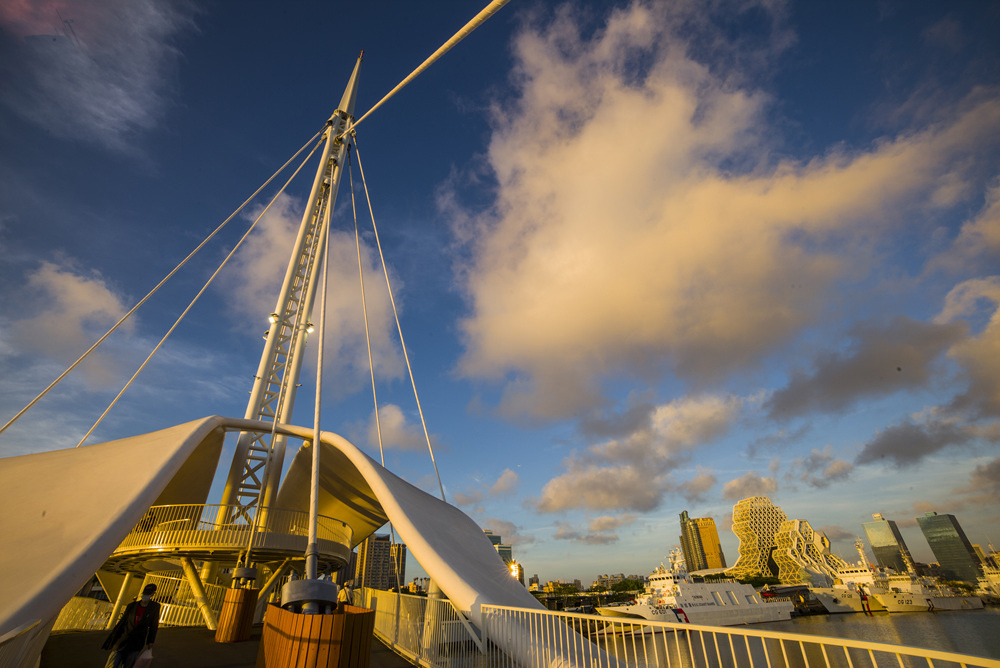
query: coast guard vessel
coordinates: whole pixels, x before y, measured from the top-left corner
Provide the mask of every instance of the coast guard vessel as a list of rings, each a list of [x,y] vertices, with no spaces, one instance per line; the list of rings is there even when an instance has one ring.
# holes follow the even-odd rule
[[[791,618],[793,603],[787,599],[764,599],[752,586],[731,580],[711,582],[694,582],[690,579],[680,551],[675,548],[669,555],[670,568],[661,565],[650,574],[645,591],[634,600],[623,604],[596,608],[598,614],[611,617],[633,617],[653,621],[705,625],[726,626],[786,620]]]

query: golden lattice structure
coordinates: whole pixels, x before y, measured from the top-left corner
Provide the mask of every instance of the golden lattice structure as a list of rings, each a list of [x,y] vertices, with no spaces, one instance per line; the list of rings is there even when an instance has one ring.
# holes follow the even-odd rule
[[[824,575],[832,579],[836,576],[836,572],[848,565],[845,561],[831,553],[829,540],[822,531],[814,530],[807,520],[796,519],[781,522],[775,535],[776,549],[774,553],[774,560],[779,569],[778,576],[783,584],[792,584],[811,580],[813,575]]]
[[[774,576],[778,574],[778,568],[772,555],[776,548],[775,537],[780,524],[788,519],[786,514],[767,497],[755,496],[740,501],[733,507],[733,530],[739,540],[739,554],[737,563],[726,573],[735,578],[746,578],[760,576]]]

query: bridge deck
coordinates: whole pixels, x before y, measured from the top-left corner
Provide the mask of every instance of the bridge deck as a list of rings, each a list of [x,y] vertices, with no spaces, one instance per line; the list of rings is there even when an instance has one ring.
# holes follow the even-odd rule
[[[214,642],[214,632],[203,628],[186,627],[182,628],[160,628],[154,647],[155,665],[161,668],[215,668],[222,666],[229,668],[255,668],[262,627],[257,626],[248,642],[226,644]],[[40,668],[89,668],[103,665],[109,655],[100,648],[106,635],[106,631],[53,632],[42,651]],[[410,668],[411,664],[385,646],[376,638],[372,645],[371,668]]]

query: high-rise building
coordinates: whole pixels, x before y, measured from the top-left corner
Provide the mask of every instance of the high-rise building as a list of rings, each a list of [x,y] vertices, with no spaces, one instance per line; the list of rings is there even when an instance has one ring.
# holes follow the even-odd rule
[[[505,564],[509,564],[513,561],[512,552],[512,546],[502,543],[502,537],[490,530],[484,530],[484,532],[487,536],[496,550],[503,560]]]
[[[761,576],[776,576],[779,571],[773,555],[776,548],[775,535],[781,523],[788,519],[786,514],[767,497],[756,496],[741,500],[733,507],[733,530],[739,540],[739,554],[736,564],[726,572],[733,577],[742,578]]]
[[[950,514],[939,515],[935,512],[930,512],[921,517],[915,518],[940,565],[947,579],[976,582],[980,574],[979,561],[974,552],[970,542],[955,517]]]
[[[354,578],[354,587],[359,588],[367,587],[374,589],[387,590],[394,589],[399,584],[405,584],[406,547],[402,544],[392,544],[389,535],[371,535],[358,545]]]
[[[876,513],[872,515],[873,521],[861,524],[878,563],[883,568],[890,568],[899,573],[906,573],[909,569],[907,564],[912,562],[912,558],[903,538],[895,522],[884,518],[882,514]]]
[[[848,566],[847,562],[833,554],[830,549],[830,541],[822,531],[814,530],[807,520],[796,519],[783,521],[779,526],[775,535],[776,548],[774,552],[774,560],[778,567],[778,576],[783,584],[792,584],[804,582],[819,586],[830,586],[840,570]]]
[[[726,568],[725,560],[713,518],[690,518],[687,510],[680,513],[680,524],[681,530],[680,541],[688,571],[695,571],[712,568]]]

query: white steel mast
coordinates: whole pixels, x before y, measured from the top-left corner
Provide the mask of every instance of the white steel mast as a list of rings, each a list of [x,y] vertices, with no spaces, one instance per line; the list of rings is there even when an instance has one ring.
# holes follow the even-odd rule
[[[344,133],[353,122],[360,61],[359,56],[338,108],[328,120],[323,139],[325,146],[274,312],[270,316],[270,326],[245,415],[247,419],[284,422],[291,416],[310,320],[323,249],[324,218],[332,212],[346,159],[349,139]],[[277,434],[269,444],[270,435],[241,431],[221,501],[219,522],[233,522],[240,518],[250,523],[259,502],[263,509],[273,505],[283,464],[286,437]]]

